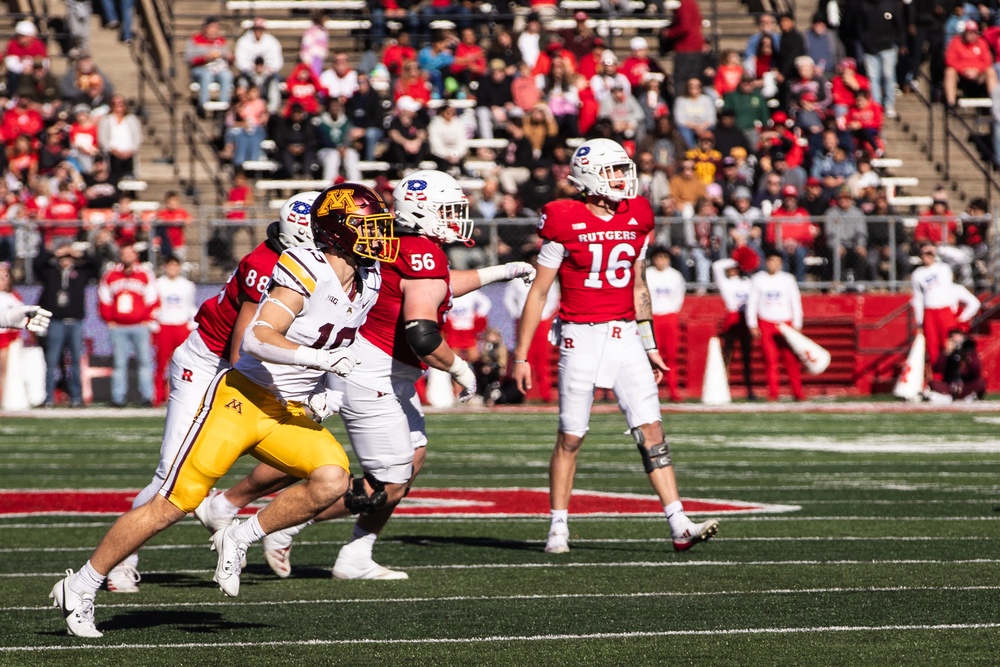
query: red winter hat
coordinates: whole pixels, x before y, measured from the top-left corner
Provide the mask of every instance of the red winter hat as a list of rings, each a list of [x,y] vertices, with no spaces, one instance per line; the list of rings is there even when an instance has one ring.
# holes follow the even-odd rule
[[[772,121],[776,124],[783,124],[788,121],[789,118],[786,112],[782,111],[775,111],[771,117]]]
[[[781,191],[781,197],[798,197],[798,192],[797,188],[793,185],[788,184],[784,186]]]
[[[734,261],[736,261],[740,271],[746,274],[750,274],[758,268],[760,264],[759,255],[747,246],[742,246],[737,248],[733,251],[731,256]]]

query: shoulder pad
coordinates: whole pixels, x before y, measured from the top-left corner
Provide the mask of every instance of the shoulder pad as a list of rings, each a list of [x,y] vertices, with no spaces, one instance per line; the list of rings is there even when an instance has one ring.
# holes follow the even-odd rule
[[[544,240],[564,242],[571,230],[571,225],[575,222],[582,222],[591,215],[583,203],[575,200],[558,200],[543,205],[540,211],[538,225],[538,235]]]
[[[449,278],[449,269],[446,255],[439,245],[433,241],[423,236],[401,236],[399,253],[396,260],[391,266],[404,277],[418,279],[424,279]]]

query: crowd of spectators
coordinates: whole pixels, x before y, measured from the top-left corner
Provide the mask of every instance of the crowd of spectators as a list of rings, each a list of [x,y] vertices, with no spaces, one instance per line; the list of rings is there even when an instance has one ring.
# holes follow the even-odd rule
[[[403,2],[382,2],[371,14],[374,32],[361,53],[329,52],[323,12],[317,11],[301,38],[298,63],[283,78],[281,47],[258,18],[232,48],[213,17],[190,39],[188,54],[193,76],[203,84],[198,104],[207,101],[206,84],[220,84],[219,101],[233,101],[223,119],[221,156],[239,170],[245,162],[265,157],[262,141],[273,140],[279,177],[357,180],[372,175],[364,161],[387,161],[391,179],[427,160],[456,176],[481,178],[484,185],[472,194],[477,218],[531,217],[543,201],[576,193],[567,178],[575,138],[607,137],[622,143],[637,162],[642,192],[658,215],[683,219],[656,239],[670,249],[686,280],[707,287],[711,262],[745,244],[761,255],[775,247],[797,279],[860,281],[907,277],[913,229],[894,221],[869,222],[869,217],[894,215],[872,161],[887,156],[882,124],[896,117],[897,60],[906,59],[904,86],[913,85],[913,35],[924,40],[922,12],[898,0],[855,0],[832,22],[823,7],[801,32],[792,14],[761,13],[743,51],[715,52],[701,29],[703,17],[696,0],[680,0],[668,25],[652,39],[636,35],[613,51],[583,10],[573,13],[573,28],[549,29],[556,10],[550,3],[531,2],[530,12],[490,23],[473,22],[470,4],[443,0],[418,10]],[[524,254],[535,241],[524,228],[500,232],[500,258]],[[969,19],[944,35],[952,46],[977,35],[978,22]],[[950,95],[951,67],[941,66],[939,78],[942,99]],[[506,148],[483,148],[471,140],[506,140]],[[955,244],[976,244],[959,228]],[[470,250],[456,261],[476,261]],[[984,75],[983,84],[991,87],[996,75]]]

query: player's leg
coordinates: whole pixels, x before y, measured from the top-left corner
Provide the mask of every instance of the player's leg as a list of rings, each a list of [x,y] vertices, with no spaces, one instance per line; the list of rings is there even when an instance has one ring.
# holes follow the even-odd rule
[[[711,538],[718,529],[718,520],[711,519],[701,524],[694,524],[684,512],[672,464],[672,459],[662,426],[658,396],[654,377],[646,355],[637,337],[626,337],[625,341],[636,348],[623,355],[614,387],[616,398],[630,428],[651,485],[659,497],[669,524],[675,550],[682,551],[690,548],[697,543]]]
[[[774,324],[761,320],[759,324],[761,336],[760,338],[766,369],[769,401],[778,401],[779,391],[779,369],[778,348],[777,337],[781,335]]]
[[[927,309],[924,314],[924,330],[928,360],[929,364],[933,366],[943,347],[946,333],[941,330],[939,313],[939,309]]]
[[[391,392],[373,392],[370,388],[349,379],[344,382],[344,398],[340,413],[349,434],[352,447],[365,474],[384,484],[388,499],[385,507],[372,513],[359,515],[350,540],[339,552],[333,570],[334,577],[341,579],[406,579],[408,574],[379,565],[373,558],[373,549],[378,536],[411,486],[425,459],[427,441],[424,416],[414,387],[416,372],[395,378],[391,385]],[[344,516],[345,509],[334,507],[322,518]]]
[[[564,553],[569,551],[568,510],[575,476],[577,456],[589,427],[590,410],[593,402],[594,382],[601,359],[605,335],[604,329],[587,325],[564,324],[559,365],[559,429],[549,465],[550,517],[550,527],[545,552],[550,553]]]

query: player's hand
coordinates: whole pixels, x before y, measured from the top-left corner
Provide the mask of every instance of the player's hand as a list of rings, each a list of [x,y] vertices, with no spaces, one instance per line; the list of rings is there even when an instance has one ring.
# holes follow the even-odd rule
[[[318,350],[316,367],[322,370],[334,373],[340,376],[345,377],[350,374],[359,363],[356,354],[352,348],[336,348],[329,350]]]
[[[0,327],[7,328],[27,329],[35,333],[44,334],[48,327],[52,313],[35,305],[24,305],[10,308],[0,315]]]
[[[750,329],[751,336],[755,339],[759,339],[761,336],[760,329],[756,327]]]
[[[509,262],[504,265],[504,278],[507,282],[516,278],[521,278],[526,284],[530,284],[534,279],[537,271],[529,263],[523,262]]]
[[[462,390],[459,394],[458,399],[460,403],[466,403],[472,396],[476,394],[477,384],[475,375],[468,363],[460,357],[456,355],[455,360],[448,372],[450,373],[455,382],[461,386]]]
[[[660,354],[657,350],[649,350],[647,354],[654,376],[654,378],[657,384],[662,380],[664,373],[669,370],[662,358]]]
[[[310,412],[313,420],[320,424],[334,414],[334,410],[327,399],[327,392],[323,390],[310,395],[306,401],[306,405]]]
[[[531,371],[531,364],[526,361],[522,363],[514,363],[511,377],[515,383],[517,388],[522,394],[526,394],[532,388]]]
[[[38,335],[45,335],[50,324],[52,315],[50,311],[36,306],[33,313],[29,314],[25,327],[27,330]]]
[[[147,323],[149,329],[152,334],[156,334],[160,332],[161,328],[160,324],[155,321],[151,321]]]

